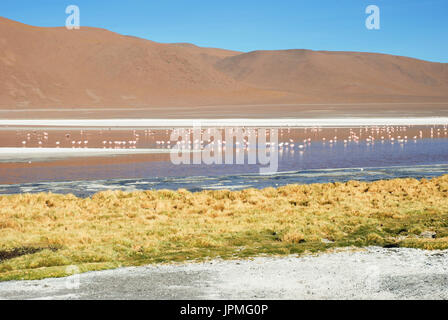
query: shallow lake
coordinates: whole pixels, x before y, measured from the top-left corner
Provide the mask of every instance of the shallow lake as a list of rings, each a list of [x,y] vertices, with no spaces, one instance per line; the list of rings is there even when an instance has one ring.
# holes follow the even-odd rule
[[[276,173],[267,175],[259,175],[259,165],[242,164],[200,165],[184,164],[176,165],[171,162],[169,154],[128,155],[69,159],[29,161],[3,161],[0,165],[0,194],[35,192],[73,193],[79,196],[87,196],[99,191],[111,189],[133,190],[185,188],[192,191],[211,189],[232,189],[273,187],[295,183],[314,183],[356,180],[370,181],[400,177],[428,178],[448,173],[448,138],[446,134],[446,127],[396,127],[392,133],[373,128],[279,129],[279,142],[290,143],[279,148],[278,157],[278,169]],[[164,148],[159,141],[169,141],[170,130],[153,130],[151,134],[145,135],[144,131],[137,135],[142,137],[136,148]],[[91,141],[110,140],[110,136],[124,136],[135,135],[137,131],[102,132],[103,136]],[[15,132],[17,144],[27,134],[25,130]],[[101,136],[97,130],[84,132],[85,136],[96,137]],[[349,140],[350,132],[356,132],[357,141]],[[12,141],[13,133],[9,132],[9,146],[15,146]],[[49,132],[50,141],[63,138],[51,137],[57,133]],[[247,160],[247,150],[241,149]]]

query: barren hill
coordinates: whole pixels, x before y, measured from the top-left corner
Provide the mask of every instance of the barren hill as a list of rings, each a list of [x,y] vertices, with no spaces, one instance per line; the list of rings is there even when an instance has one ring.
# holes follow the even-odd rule
[[[319,98],[328,101],[405,101],[422,98],[424,100],[448,96],[448,64],[434,63],[403,57],[382,54],[349,52],[338,52],[299,50],[286,50],[282,51],[256,51],[225,58],[217,62],[218,69],[238,81],[260,88],[280,90],[295,93],[302,93],[312,98]]]
[[[434,63],[403,57],[380,54],[347,52],[329,52],[301,50],[238,52],[212,48],[203,48],[186,43],[165,44],[115,33],[103,29],[83,27],[79,30],[68,31],[64,28],[51,28],[33,27],[0,17],[0,109],[76,108],[127,107],[151,108],[164,106],[188,109],[193,106],[219,105],[333,103],[372,102],[448,102],[448,64]]]

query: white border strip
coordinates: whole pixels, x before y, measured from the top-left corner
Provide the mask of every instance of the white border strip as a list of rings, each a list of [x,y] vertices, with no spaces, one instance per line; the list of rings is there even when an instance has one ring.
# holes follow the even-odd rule
[[[319,127],[358,126],[379,126],[402,125],[448,125],[448,117],[420,117],[398,118],[325,118],[303,119],[287,119],[283,118],[275,119],[69,119],[35,120],[4,120],[0,119],[0,126],[36,126],[59,127],[101,127],[105,128],[120,127],[190,127],[194,126],[215,127]]]
[[[119,149],[85,148],[24,148],[0,148],[0,160],[17,160],[41,158],[57,158],[94,156],[98,156],[127,154],[158,154],[169,153],[171,149]]]

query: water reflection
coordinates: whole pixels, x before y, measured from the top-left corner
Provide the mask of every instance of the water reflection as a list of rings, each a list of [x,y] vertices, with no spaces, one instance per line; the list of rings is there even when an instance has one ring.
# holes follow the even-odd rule
[[[81,159],[73,163],[59,162],[26,164],[0,164],[0,194],[47,191],[67,193],[72,192],[78,195],[85,196],[102,190],[119,188],[129,190],[159,188],[186,188],[190,190],[255,187],[259,188],[294,183],[306,183],[336,181],[345,181],[350,179],[367,180],[400,177],[431,177],[448,173],[448,138],[426,138],[400,142],[390,140],[370,141],[308,141],[301,144],[297,143],[292,147],[283,145],[279,151],[279,171],[276,175],[262,176],[258,175],[259,165],[175,165],[170,162],[168,155],[149,155],[137,158],[133,156],[122,156],[104,159]]]

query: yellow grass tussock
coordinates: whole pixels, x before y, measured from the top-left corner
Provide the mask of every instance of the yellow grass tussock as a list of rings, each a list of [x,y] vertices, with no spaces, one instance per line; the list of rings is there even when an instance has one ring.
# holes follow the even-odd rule
[[[250,189],[239,191],[205,191],[194,193],[184,190],[172,191],[168,190],[131,192],[113,191],[100,192],[85,200],[72,195],[44,194],[24,194],[0,196],[0,280],[17,279],[31,279],[66,275],[66,266],[76,265],[83,271],[104,269],[120,266],[191,260],[220,257],[224,258],[245,257],[266,254],[287,254],[319,251],[334,247],[378,245],[403,246],[431,249],[448,249],[448,175],[430,180],[398,179],[368,183],[353,181],[342,183],[295,185],[260,190]],[[433,234],[433,237],[421,236],[423,232]]]

